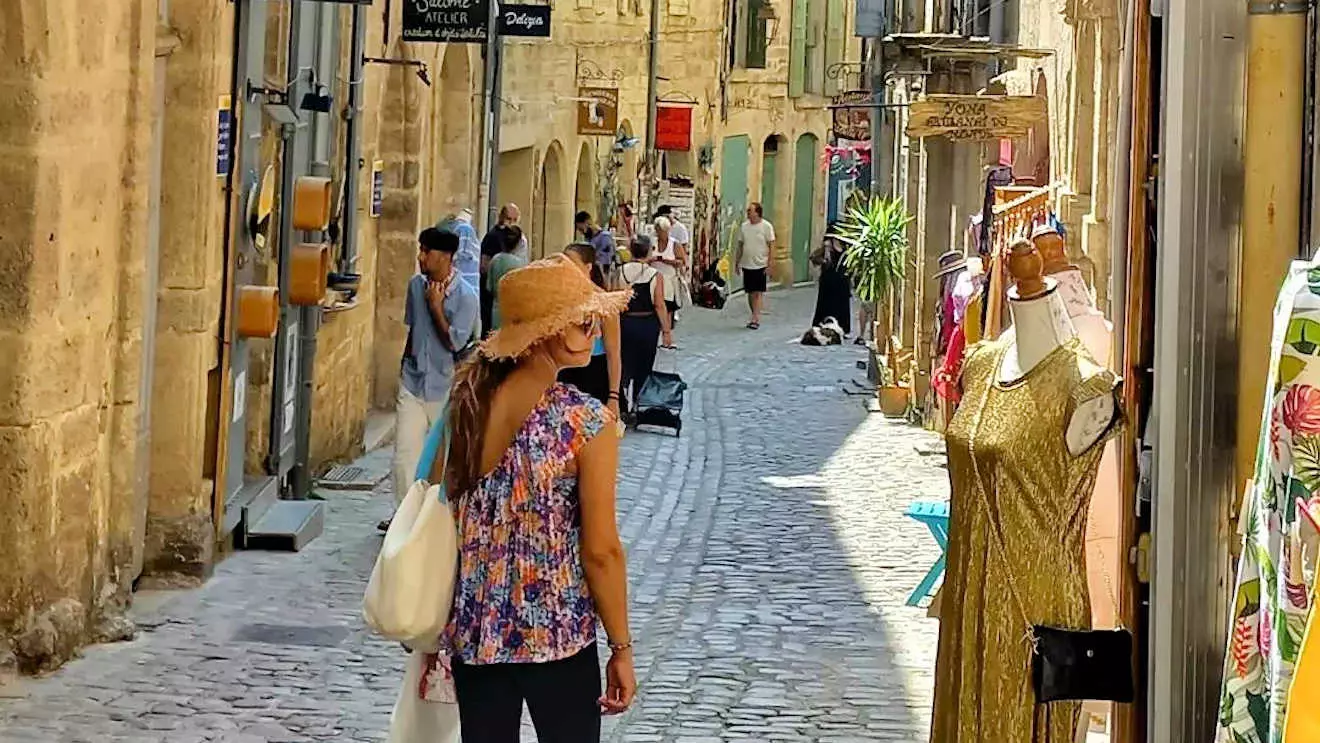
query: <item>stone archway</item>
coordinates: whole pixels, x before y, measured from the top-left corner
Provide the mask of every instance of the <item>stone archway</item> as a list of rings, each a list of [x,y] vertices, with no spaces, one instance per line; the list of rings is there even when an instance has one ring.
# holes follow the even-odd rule
[[[599,214],[600,202],[597,187],[596,161],[589,142],[584,141],[579,149],[576,172],[574,195],[574,212],[585,211],[592,215],[594,220],[601,223],[603,215]]]
[[[791,271],[785,270],[782,278],[792,281],[805,281],[810,277],[809,255],[811,251],[815,225],[818,174],[819,140],[815,134],[809,132],[799,135],[794,156],[794,175],[791,254]]]
[[[534,257],[543,257],[548,254],[552,254],[561,248],[572,238],[572,203],[568,196],[565,180],[564,154],[562,145],[556,140],[550,143],[542,160],[537,186],[533,201],[533,243],[530,249]]]
[[[437,95],[436,124],[433,130],[434,146],[434,163],[432,171],[434,212],[437,216],[454,212],[463,206],[472,207],[472,187],[476,180],[472,172],[472,94],[471,68],[467,45],[451,44],[446,47],[442,61]]]

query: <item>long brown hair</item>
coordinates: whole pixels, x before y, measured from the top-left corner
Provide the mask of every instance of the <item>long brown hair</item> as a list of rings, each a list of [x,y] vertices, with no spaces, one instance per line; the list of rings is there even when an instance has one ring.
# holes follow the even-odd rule
[[[509,359],[492,360],[477,352],[460,364],[456,370],[449,400],[450,411],[447,431],[450,439],[448,461],[442,465],[439,456],[433,466],[432,482],[438,482],[438,475],[444,475],[450,499],[457,499],[474,489],[484,474],[482,470],[482,458],[486,425],[494,392],[507,378],[516,366],[516,361]],[[436,472],[434,467],[445,467],[443,473]]]

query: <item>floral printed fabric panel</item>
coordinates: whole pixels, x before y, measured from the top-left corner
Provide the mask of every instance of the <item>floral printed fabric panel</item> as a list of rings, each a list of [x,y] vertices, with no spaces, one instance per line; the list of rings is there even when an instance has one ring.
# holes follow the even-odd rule
[[[1254,476],[1247,501],[1244,544],[1240,563],[1220,707],[1217,743],[1281,743],[1289,688],[1310,611],[1310,595],[1302,569],[1298,501],[1311,502],[1320,492],[1320,265],[1294,263],[1276,306],[1269,387]]]

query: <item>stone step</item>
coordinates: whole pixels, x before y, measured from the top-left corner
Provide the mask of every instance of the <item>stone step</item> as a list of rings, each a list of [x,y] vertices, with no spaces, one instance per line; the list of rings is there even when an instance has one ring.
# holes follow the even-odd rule
[[[221,532],[222,537],[233,535],[236,539],[236,546],[241,547],[241,542],[246,526],[258,521],[265,512],[279,498],[278,483],[275,478],[267,476],[247,479],[242,487],[226,501]]]
[[[324,502],[312,500],[280,500],[273,504],[245,533],[244,548],[250,550],[299,551],[311,541],[322,534],[324,527]]]

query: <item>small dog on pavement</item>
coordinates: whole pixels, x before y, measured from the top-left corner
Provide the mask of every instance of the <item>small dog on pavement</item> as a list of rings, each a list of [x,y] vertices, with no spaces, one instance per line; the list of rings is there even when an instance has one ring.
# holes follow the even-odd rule
[[[845,334],[835,318],[827,316],[820,324],[812,327],[805,332],[801,339],[801,344],[809,346],[822,346],[841,345]]]

